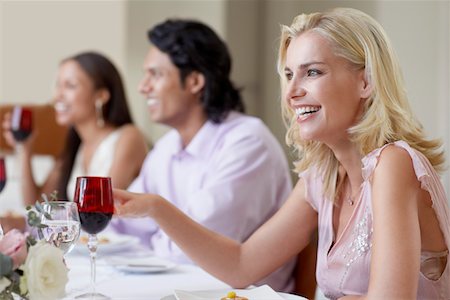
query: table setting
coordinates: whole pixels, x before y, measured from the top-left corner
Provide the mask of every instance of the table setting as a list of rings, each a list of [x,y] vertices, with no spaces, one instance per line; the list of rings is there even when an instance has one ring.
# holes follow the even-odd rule
[[[284,299],[297,300],[306,299],[295,295],[277,292],[266,285],[258,287],[252,286],[246,289],[234,289],[193,264],[184,264],[176,263],[165,258],[155,256],[149,249],[144,247],[136,237],[114,233],[105,229],[113,216],[113,203],[110,178],[100,177],[79,177],[77,181],[74,202],[47,200],[37,206],[36,225],[47,225],[39,231],[37,238],[45,241],[52,246],[60,249],[64,258],[67,277],[65,285],[65,296],[61,299],[124,299],[137,300],[141,299],[170,300],[185,300],[226,299],[230,292],[250,300],[261,300],[266,299],[275,300]]]

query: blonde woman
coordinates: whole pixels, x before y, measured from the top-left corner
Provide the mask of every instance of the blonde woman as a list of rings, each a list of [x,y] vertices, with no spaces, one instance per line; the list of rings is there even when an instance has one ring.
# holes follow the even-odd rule
[[[278,213],[242,244],[216,234],[194,222],[158,195],[145,195],[116,190],[114,195],[122,201],[117,210],[123,216],[152,217],[192,259],[209,272],[232,286],[244,287],[267,275],[303,249],[316,228],[319,233],[318,259],[316,275],[319,287],[329,299],[450,299],[450,269],[448,255],[450,244],[450,224],[447,200],[437,172],[441,169],[444,161],[439,142],[425,138],[420,124],[412,114],[402,82],[400,69],[388,39],[381,26],[369,16],[357,10],[340,8],[328,12],[297,16],[290,27],[283,26],[278,63],[282,86],[283,109],[289,126],[287,140],[298,152],[297,168],[299,180],[287,201]]]

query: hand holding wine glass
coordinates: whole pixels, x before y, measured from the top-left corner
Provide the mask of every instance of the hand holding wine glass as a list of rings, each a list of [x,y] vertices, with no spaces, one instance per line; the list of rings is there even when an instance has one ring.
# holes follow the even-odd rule
[[[15,148],[19,145],[23,148],[27,149],[28,151],[31,150],[33,138],[29,136],[33,135],[33,114],[31,109],[26,107],[15,106],[12,111],[4,114],[3,116],[2,129],[2,133],[8,145]]]
[[[74,200],[77,204],[81,223],[81,228],[89,234],[88,247],[91,259],[91,278],[92,292],[81,295],[75,298],[104,299],[109,299],[109,297],[95,292],[96,263],[96,252],[98,243],[97,234],[106,228],[112,217],[114,210],[114,203],[112,191],[111,179],[108,177],[77,177]]]
[[[12,112],[11,123],[11,131],[14,138],[17,142],[22,142],[26,140],[32,131],[32,113],[31,109],[27,108],[28,107],[15,106]]]

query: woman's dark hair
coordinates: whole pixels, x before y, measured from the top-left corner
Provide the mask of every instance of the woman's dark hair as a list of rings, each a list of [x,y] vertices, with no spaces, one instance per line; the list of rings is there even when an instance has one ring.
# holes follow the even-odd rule
[[[148,31],[148,37],[151,43],[169,56],[172,62],[180,71],[181,83],[184,84],[186,78],[193,70],[202,73],[205,78],[205,86],[201,98],[202,105],[209,120],[215,123],[219,123],[225,119],[229,111],[233,110],[244,112],[245,108],[241,98],[239,90],[234,87],[230,79],[231,65],[231,58],[226,45],[211,28],[199,22],[190,20],[180,20],[170,19],[157,25]]]
[[[61,62],[76,61],[92,81],[95,89],[107,89],[110,95],[110,99],[103,105],[103,116],[105,123],[118,127],[132,122],[132,120],[127,103],[125,89],[119,72],[110,60],[101,54],[93,52],[84,52],[71,57],[66,58]],[[58,184],[58,197],[61,199],[68,199],[66,191],[67,186],[72,170],[75,159],[81,140],[75,129],[71,126],[68,133],[64,149],[62,155],[62,162],[61,175]]]

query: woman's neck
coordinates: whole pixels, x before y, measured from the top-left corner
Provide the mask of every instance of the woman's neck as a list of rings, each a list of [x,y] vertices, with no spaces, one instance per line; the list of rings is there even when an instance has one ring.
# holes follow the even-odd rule
[[[115,129],[111,125],[105,124],[105,126],[101,127],[98,126],[96,122],[86,122],[86,123],[74,125],[75,129],[80,137],[81,141],[81,143],[85,145],[88,144],[95,144],[105,136],[114,130]]]
[[[358,147],[354,143],[347,141],[348,142],[341,143],[332,147],[331,148],[335,156],[340,164],[339,172],[339,176],[342,180],[346,174],[350,183],[351,190],[358,190],[363,181],[362,172],[362,161],[361,163],[362,155]]]

